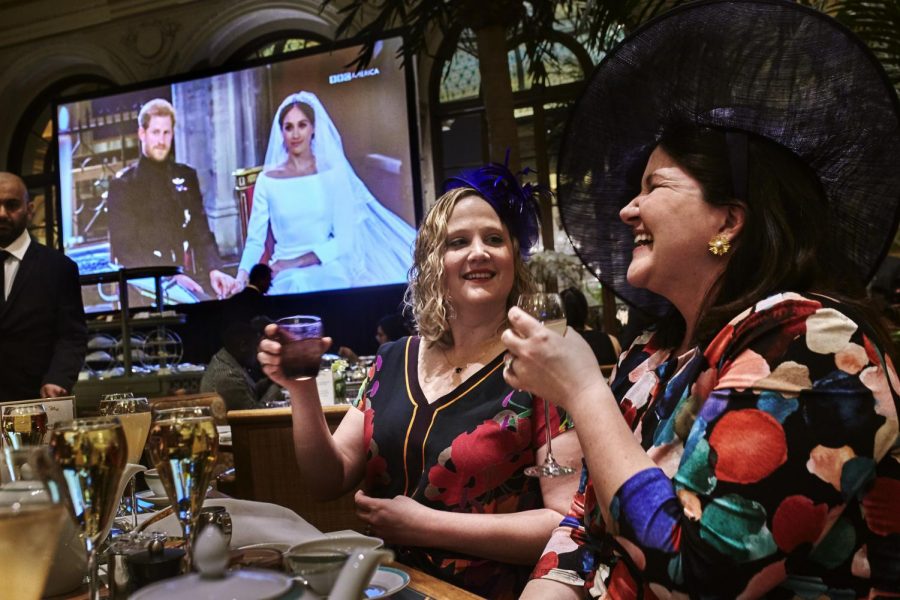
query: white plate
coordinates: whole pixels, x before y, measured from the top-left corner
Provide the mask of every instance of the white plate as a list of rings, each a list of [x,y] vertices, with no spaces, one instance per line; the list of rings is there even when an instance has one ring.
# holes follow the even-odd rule
[[[166,507],[170,505],[170,502],[167,496],[156,496],[152,490],[144,490],[136,493],[137,499],[151,504],[157,507]]]
[[[278,542],[264,542],[262,543],[248,544],[235,549],[239,551],[255,549],[259,548],[270,549],[283,553],[289,549],[294,544]]]
[[[251,569],[244,569],[231,572],[227,577],[220,579],[203,579],[200,575],[195,573],[161,581],[141,589],[131,596],[131,600],[220,600],[224,598],[236,600],[265,600],[278,598],[290,589],[293,584],[291,579],[277,572]]]
[[[383,547],[384,544],[382,539],[370,536],[365,536],[352,531],[345,532],[347,533],[342,532],[326,534],[326,537],[303,541],[290,547],[294,548],[298,551],[305,551],[321,549],[337,549],[348,553],[357,547],[377,549]]]
[[[372,536],[367,536],[359,533],[353,530],[347,530],[341,530],[330,532],[323,534],[328,538],[334,540],[347,541],[348,544],[355,544],[358,546],[376,548],[382,548],[384,544],[383,539]]]
[[[364,592],[364,598],[369,599],[384,598],[392,595],[403,589],[409,584],[410,580],[409,576],[403,571],[392,567],[379,566],[369,583]]]

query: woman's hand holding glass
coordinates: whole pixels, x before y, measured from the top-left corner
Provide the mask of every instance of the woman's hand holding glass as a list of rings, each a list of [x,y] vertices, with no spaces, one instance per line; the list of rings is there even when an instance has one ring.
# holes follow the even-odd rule
[[[573,403],[585,389],[596,384],[606,386],[605,380],[595,356],[586,341],[570,327],[564,337],[549,330],[538,320],[517,307],[512,307],[508,313],[510,328],[503,332],[501,340],[514,358],[512,371],[507,370],[505,376],[510,385],[548,399],[568,412],[572,412]]]
[[[277,322],[266,326],[264,333],[266,337],[259,344],[258,360],[264,373],[274,382],[286,388],[292,388],[299,381],[313,377],[299,377],[295,374],[298,370],[292,358],[289,346],[300,342],[288,340],[286,336],[286,331]],[[308,362],[316,364],[316,373],[322,355],[330,348],[333,340],[329,337],[321,337],[321,329],[317,336],[302,340],[306,347],[304,354]]]
[[[539,321],[539,328],[535,333],[540,336],[546,338],[551,331],[560,336],[564,336],[566,331],[566,320],[564,308],[560,296],[555,293],[527,293],[520,296],[518,300],[518,307]],[[552,452],[552,422],[550,408],[550,398],[542,394],[537,394],[542,396],[544,408],[546,449],[546,455],[542,464],[530,467],[525,470],[526,475],[537,477],[554,477],[572,474],[576,471],[572,467],[560,465],[555,459]],[[510,349],[504,370],[508,383],[511,376],[515,376],[516,372],[514,365],[517,355]]]

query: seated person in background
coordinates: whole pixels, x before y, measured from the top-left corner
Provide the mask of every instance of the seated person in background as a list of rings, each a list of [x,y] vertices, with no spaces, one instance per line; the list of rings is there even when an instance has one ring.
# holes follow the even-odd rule
[[[586,322],[588,314],[588,304],[583,292],[571,286],[559,294],[563,300],[567,321],[567,325],[576,331],[587,341],[596,357],[599,364],[606,365],[615,363],[621,350],[618,340],[612,335],[587,327]]]
[[[263,257],[267,234],[270,228],[275,241],[270,263],[274,274],[272,294],[299,293],[359,286],[405,282],[415,231],[414,227],[383,206],[372,194],[357,174],[345,155],[340,134],[325,108],[313,93],[302,91],[286,97],[274,115],[263,171],[256,181],[246,240],[235,283],[237,289],[249,280],[249,269]]]
[[[391,341],[395,341],[411,334],[410,329],[402,315],[398,313],[383,316],[378,322],[376,328],[375,337],[380,347],[384,344]],[[342,357],[353,363],[358,362],[358,356],[353,350],[342,345],[339,349],[338,354]]]
[[[525,476],[524,468],[542,462],[546,453],[544,402],[503,382],[503,354],[499,336],[507,322],[506,312],[522,292],[534,289],[524,261],[538,234],[536,204],[530,188],[522,188],[513,174],[501,165],[492,165],[452,180],[454,186],[436,201],[418,232],[406,303],[412,308],[419,334],[382,345],[355,407],[350,409],[332,436],[323,418],[315,379],[294,380],[284,377],[276,325],[268,326],[258,354],[265,373],[290,390],[297,464],[311,492],[321,499],[336,498],[362,484],[356,495],[357,516],[366,524],[365,532],[380,537],[396,551],[397,560],[490,599],[515,598],[521,591],[552,530],[558,525],[578,484],[578,477],[536,478]],[[570,420],[562,411],[552,411],[553,451],[561,463],[578,465],[581,455]],[[332,339],[322,338],[320,352],[326,351]]]
[[[268,401],[282,399],[280,387],[267,378],[255,382],[250,371],[257,365],[256,356],[256,347],[260,337],[256,329],[248,323],[234,321],[224,332],[224,347],[213,356],[202,377],[200,388],[200,392],[217,392],[224,400],[228,410],[263,408]]]
[[[264,297],[271,287],[273,275],[272,270],[268,265],[259,263],[253,266],[250,271],[248,282],[244,289],[226,300],[223,304],[224,322],[229,323],[238,322],[250,323],[253,318],[265,314],[266,309]]]

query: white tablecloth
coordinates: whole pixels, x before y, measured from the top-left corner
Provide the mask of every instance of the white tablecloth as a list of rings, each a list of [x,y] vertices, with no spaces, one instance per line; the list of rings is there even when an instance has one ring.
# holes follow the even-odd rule
[[[231,548],[237,548],[253,544],[276,543],[294,544],[323,537],[324,534],[290,509],[275,504],[227,498],[210,498],[205,501],[204,506],[224,506],[232,518],[232,529]],[[147,531],[160,531],[174,537],[180,537],[182,533],[177,517],[173,514],[147,527]],[[149,514],[142,518],[149,518]]]

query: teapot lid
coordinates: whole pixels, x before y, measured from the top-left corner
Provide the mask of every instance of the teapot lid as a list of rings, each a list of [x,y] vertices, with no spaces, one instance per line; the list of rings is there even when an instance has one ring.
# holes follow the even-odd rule
[[[249,569],[230,572],[221,579],[207,579],[196,573],[164,580],[139,590],[131,596],[131,600],[220,600],[225,597],[235,600],[272,600],[286,593],[293,586],[293,580],[278,572]]]

